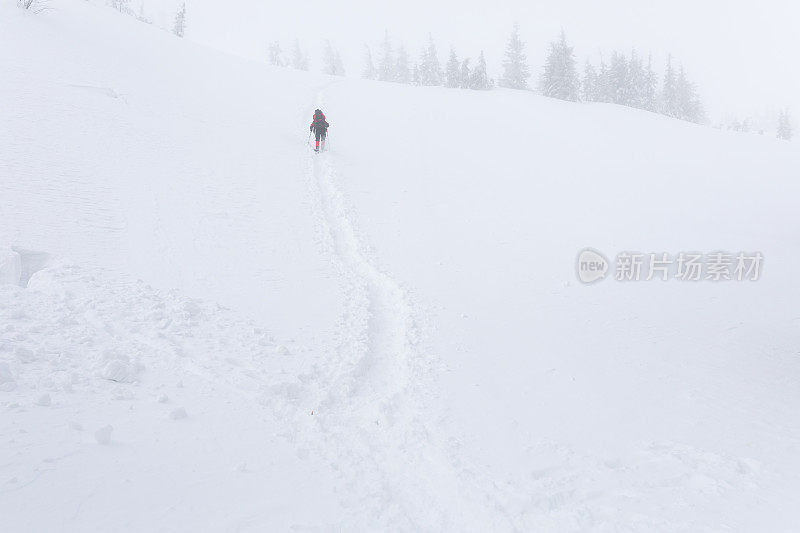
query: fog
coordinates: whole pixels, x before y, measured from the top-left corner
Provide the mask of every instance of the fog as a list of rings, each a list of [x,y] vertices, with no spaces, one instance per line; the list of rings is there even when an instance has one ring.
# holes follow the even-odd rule
[[[697,82],[712,121],[728,114],[756,115],[788,105],[800,110],[800,38],[796,26],[800,18],[800,5],[789,0],[765,0],[761,2],[677,0],[669,3],[628,0],[588,1],[541,0],[537,2],[512,0],[495,3],[472,0],[409,0],[399,2],[356,0],[292,2],[189,0],[187,38],[243,56],[265,58],[267,42],[278,40],[287,50],[296,37],[311,54],[312,70],[319,70],[322,43],[328,38],[341,51],[349,77],[360,75],[364,43],[378,45],[385,30],[405,44],[415,56],[420,45],[432,32],[443,62],[452,44],[460,55],[474,56],[484,48],[492,77],[499,73],[505,41],[513,22],[518,22],[528,46],[528,55],[533,74],[538,73],[548,43],[563,27],[581,63],[587,58],[598,58],[600,53],[636,48],[643,54],[651,53],[660,73],[668,52],[687,67],[690,77]],[[168,13],[176,0],[149,0],[154,8]]]

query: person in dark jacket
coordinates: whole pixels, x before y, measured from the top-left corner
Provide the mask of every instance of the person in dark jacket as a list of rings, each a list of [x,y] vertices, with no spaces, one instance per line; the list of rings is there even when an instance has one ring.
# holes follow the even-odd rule
[[[330,125],[326,120],[325,116],[320,109],[316,109],[314,115],[313,120],[310,126],[310,131],[314,132],[316,141],[315,152],[319,152],[320,150],[325,151],[325,142],[327,134],[327,130]]]

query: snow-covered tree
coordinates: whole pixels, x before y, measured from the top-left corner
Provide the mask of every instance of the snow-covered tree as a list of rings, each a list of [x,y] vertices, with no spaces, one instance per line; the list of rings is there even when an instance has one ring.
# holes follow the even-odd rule
[[[587,65],[584,70],[584,79],[586,76],[586,69],[590,67],[590,69],[596,76],[594,86],[595,101],[600,102],[607,103],[611,102],[611,94],[609,78],[609,71],[608,66],[602,54],[601,53],[599,65],[596,67],[591,62],[587,61]]]
[[[420,72],[420,68],[418,63],[414,63],[412,70],[412,82],[411,80],[412,85],[417,85],[417,86],[421,85]]]
[[[186,4],[182,3],[176,15],[173,26],[173,34],[179,37],[184,37],[185,30],[186,24]],[[121,1],[129,1],[127,0],[118,0]]]
[[[581,94],[583,101],[592,102],[598,101],[598,75],[594,66],[587,60],[585,64],[581,90]]]
[[[328,75],[343,76],[345,73],[338,50],[334,49],[330,42],[326,40],[323,56],[323,72]]]
[[[628,75],[626,83],[626,100],[625,105],[640,109],[645,109],[646,103],[646,80],[647,74],[644,64],[634,48],[628,62]]]
[[[449,88],[459,88],[461,85],[461,70],[459,61],[455,50],[451,47],[449,57],[446,68],[446,79],[445,86]]]
[[[426,86],[438,86],[443,85],[443,76],[438,57],[438,53],[432,35],[429,35],[429,39],[427,47],[423,51],[419,67],[420,84]]]
[[[395,82],[407,84],[412,82],[412,75],[410,67],[410,59],[403,43],[400,43],[396,55],[395,67],[393,77]]]
[[[617,104],[625,105],[629,105],[630,99],[628,82],[629,68],[627,60],[623,54],[613,51],[608,71],[608,86],[610,101]]]
[[[644,105],[643,109],[650,111],[657,111],[658,107],[658,98],[657,93],[658,77],[652,67],[652,56],[649,56],[647,66],[644,74],[643,99]]]
[[[652,67],[652,61],[649,57],[646,65],[634,49],[629,58],[614,50],[609,66],[601,59],[599,71],[589,62],[586,64],[582,87],[582,95],[585,100],[618,104],[656,112],[679,119],[700,123],[705,120],[705,112],[694,84],[689,81],[682,66],[676,70],[670,55],[667,61],[662,90],[657,92],[658,76]]]
[[[367,45],[365,45],[364,66],[362,72],[362,78],[371,80],[375,80],[378,76],[378,72],[374,64],[370,47]]]
[[[751,120],[748,116],[741,121],[740,127],[740,131],[744,133],[749,133],[751,130]]]
[[[793,138],[794,134],[790,113],[788,107],[787,109],[780,111],[779,115],[777,137],[783,140],[790,140]]]
[[[676,118],[680,115],[679,108],[677,86],[677,77],[672,62],[672,56],[670,55],[667,60],[660,100],[660,110],[662,114]]]
[[[470,59],[466,58],[461,62],[460,73],[460,83],[459,87],[465,89],[471,87],[471,78]]]
[[[384,37],[381,56],[379,60],[378,73],[378,79],[382,81],[394,81],[394,75],[396,64],[390,38],[388,31],[386,31]]]
[[[696,123],[701,123],[705,117],[705,113],[696,90],[696,85],[688,80],[683,66],[681,65],[676,83],[677,105],[678,114],[676,118]]]
[[[470,80],[470,88],[476,90],[487,90],[491,88],[491,83],[489,80],[487,73],[487,67],[483,51],[481,50],[476,67],[473,69]]]
[[[546,96],[571,101],[578,101],[580,83],[576,68],[573,48],[568,45],[565,34],[562,30],[559,40],[550,43],[550,50],[541,76],[539,85],[541,93]]]
[[[525,52],[525,44],[521,39],[519,33],[519,25],[515,24],[508,42],[503,63],[503,75],[500,81],[501,86],[514,89],[523,89],[527,88],[527,81],[530,76],[530,73]]]
[[[334,62],[336,70],[338,76],[345,76],[346,72],[344,67],[343,62],[339,53],[337,49],[334,52]]]
[[[309,70],[309,61],[308,57],[304,52],[301,47],[299,40],[295,39],[293,46],[292,53],[292,58],[291,63],[292,67],[298,70],[307,71]]]
[[[133,13],[130,6],[131,0],[108,0],[108,5],[114,9],[128,15],[132,15]]]
[[[274,41],[269,45],[268,52],[268,58],[269,64],[273,66],[277,66],[281,67],[286,65],[283,59],[283,53],[279,41]]]

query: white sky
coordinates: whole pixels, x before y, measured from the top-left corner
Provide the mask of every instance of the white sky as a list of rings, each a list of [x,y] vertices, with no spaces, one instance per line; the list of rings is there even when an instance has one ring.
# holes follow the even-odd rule
[[[528,46],[529,62],[534,73],[539,72],[548,41],[564,29],[580,60],[616,49],[627,50],[634,46],[644,53],[652,52],[660,73],[668,51],[685,64],[691,78],[697,82],[712,119],[727,113],[755,115],[789,105],[800,115],[800,2],[792,0],[673,0],[665,3],[641,0],[506,0],[497,2],[470,0],[188,0],[188,38],[241,55],[263,59],[268,41],[279,40],[286,50],[297,37],[312,56],[312,70],[318,70],[323,39],[330,39],[342,54],[348,74],[355,77],[361,72],[363,43],[378,44],[386,28],[415,54],[430,31],[438,44],[441,60],[445,60],[451,43],[461,55],[475,56],[480,49],[485,49],[491,76],[498,74],[505,42],[513,22],[518,21]],[[147,0],[148,9],[167,11],[177,0]]]

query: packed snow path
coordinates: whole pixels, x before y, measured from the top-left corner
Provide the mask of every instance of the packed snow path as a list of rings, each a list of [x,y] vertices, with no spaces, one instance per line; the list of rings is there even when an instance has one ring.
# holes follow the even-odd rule
[[[396,280],[378,268],[360,240],[338,180],[335,158],[329,152],[310,156],[307,172],[326,248],[340,271],[348,301],[336,344],[313,380],[315,390],[305,393],[317,401],[308,414],[315,420],[304,437],[350,479],[347,484],[354,492],[344,495],[345,506],[357,512],[359,529],[384,528],[406,530],[424,528],[455,529],[476,523],[475,505],[467,502],[479,486],[475,475],[456,464],[441,432],[431,426],[433,369],[436,365],[421,347],[414,309],[406,292]],[[453,505],[452,494],[462,494],[461,503]]]
[[[331,248],[348,286],[350,308],[342,325],[344,334],[339,351],[341,366],[330,376],[333,396],[346,397],[364,407],[374,404],[376,397],[387,403],[406,392],[414,365],[419,363],[415,347],[415,326],[411,307],[403,290],[389,275],[380,271],[367,257],[363,251],[352,223],[348,216],[344,200],[335,183],[336,172],[328,154],[313,158],[312,171],[319,195],[319,203]],[[374,416],[382,417],[380,405]]]

